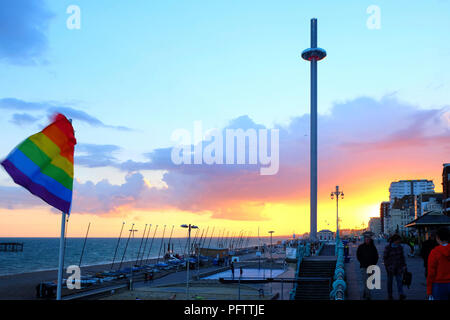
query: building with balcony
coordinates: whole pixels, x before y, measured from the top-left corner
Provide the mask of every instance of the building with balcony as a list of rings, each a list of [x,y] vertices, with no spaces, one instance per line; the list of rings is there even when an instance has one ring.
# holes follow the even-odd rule
[[[390,197],[389,199],[392,204],[396,199],[400,199],[407,195],[418,195],[422,193],[433,193],[435,187],[433,181],[429,180],[421,179],[423,180],[401,180],[396,182],[392,182],[389,187]]]

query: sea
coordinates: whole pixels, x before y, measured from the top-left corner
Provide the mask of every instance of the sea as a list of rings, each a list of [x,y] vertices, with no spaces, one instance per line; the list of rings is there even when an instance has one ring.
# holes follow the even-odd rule
[[[106,264],[110,264],[114,261],[114,269],[117,269],[120,261],[137,261],[140,249],[139,260],[142,260],[143,250],[145,246],[144,260],[163,256],[167,250],[169,239],[157,238],[155,237],[152,244],[152,238],[147,239],[137,238],[124,238],[120,239],[114,238],[69,238],[65,239],[64,265],[66,269],[70,265],[79,265],[81,260],[81,266],[88,266]],[[0,275],[9,275],[48,270],[55,270],[58,268],[59,246],[60,238],[0,238],[0,243],[9,242],[16,242],[23,243],[23,252],[0,252]],[[184,254],[187,242],[187,238],[172,238],[170,241],[170,246],[174,253]],[[247,247],[252,247],[270,243],[270,238],[249,238]],[[204,247],[217,247],[219,238],[209,238],[204,241]],[[117,246],[117,252],[115,257],[114,256]]]

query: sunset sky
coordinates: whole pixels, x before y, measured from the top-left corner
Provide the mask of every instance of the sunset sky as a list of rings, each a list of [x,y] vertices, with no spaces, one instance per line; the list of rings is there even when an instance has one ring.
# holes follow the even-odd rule
[[[310,43],[310,18],[318,17],[318,45],[327,50],[328,56],[319,63],[319,134],[318,229],[336,229],[336,206],[329,193],[338,185],[345,191],[345,198],[340,204],[341,228],[359,228],[379,212],[380,202],[389,200],[389,182],[405,179],[432,179],[439,193],[442,189],[442,164],[450,161],[450,18],[450,1],[439,0],[421,1],[340,1],[152,1],[16,1],[0,1],[0,159],[4,159],[16,145],[48,124],[50,115],[60,112],[72,119],[76,135],[74,197],[67,236],[83,236],[90,221],[90,237],[117,237],[123,220],[142,231],[146,223],[173,226],[190,223],[238,232],[244,229],[256,237],[259,226],[262,235],[273,229],[276,235],[309,232],[309,64],[299,56]],[[204,130],[234,128],[277,128],[280,133],[279,172],[274,175],[261,176],[257,165],[174,165],[170,157],[173,132],[181,128],[193,133],[195,121],[201,121]],[[0,237],[59,237],[60,214],[15,184],[2,167],[0,173]],[[70,5],[80,6],[80,29],[69,29],[65,23],[71,14],[65,12]],[[366,9],[375,3],[380,9],[380,29],[369,29],[366,23],[371,15]],[[185,229],[175,228],[174,236],[185,236]]]

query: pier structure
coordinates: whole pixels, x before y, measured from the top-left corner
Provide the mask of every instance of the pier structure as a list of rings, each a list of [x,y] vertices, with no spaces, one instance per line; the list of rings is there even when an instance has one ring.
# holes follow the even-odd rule
[[[9,243],[0,243],[0,252],[22,252],[23,250],[23,243],[13,242]]]

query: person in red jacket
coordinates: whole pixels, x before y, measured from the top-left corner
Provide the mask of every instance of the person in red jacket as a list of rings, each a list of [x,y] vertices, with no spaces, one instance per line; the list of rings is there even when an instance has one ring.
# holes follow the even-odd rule
[[[436,300],[450,300],[450,247],[448,244],[450,236],[450,232],[448,228],[440,228],[436,234],[436,240],[439,245],[434,248],[430,253],[428,260],[427,292],[428,298]]]

